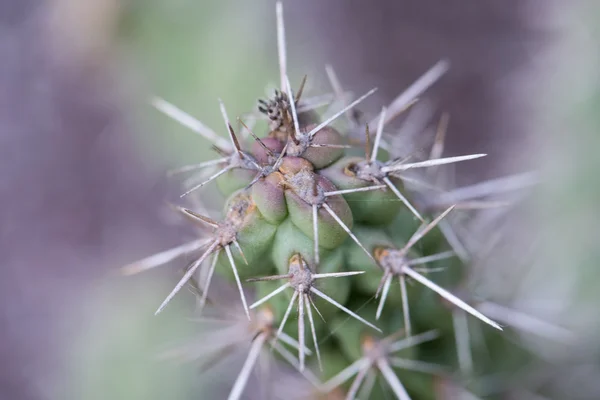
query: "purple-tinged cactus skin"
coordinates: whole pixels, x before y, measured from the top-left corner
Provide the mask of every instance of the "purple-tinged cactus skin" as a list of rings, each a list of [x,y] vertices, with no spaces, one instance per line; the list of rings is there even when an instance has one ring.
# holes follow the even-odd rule
[[[214,180],[226,200],[222,221],[213,220],[190,208],[174,207],[198,223],[210,226],[215,231],[196,241],[125,267],[128,274],[152,268],[191,254],[201,253],[157,311],[162,311],[185,284],[193,285],[199,298],[197,313],[211,313],[226,321],[225,314],[246,314],[241,320],[251,337],[243,336],[250,346],[246,361],[232,379],[229,399],[253,398],[249,382],[260,355],[288,365],[305,380],[303,398],[326,399],[434,398],[437,378],[467,383],[472,377],[474,361],[466,322],[481,324],[495,341],[504,328],[475,304],[471,305],[452,292],[470,266],[458,261],[459,250],[452,232],[451,216],[467,212],[456,203],[446,204],[440,200],[451,195],[435,185],[429,175],[418,172],[486,156],[482,154],[442,157],[439,136],[432,138],[429,155],[416,153],[406,158],[391,158],[389,130],[395,117],[410,109],[447,68],[447,62],[439,62],[404,93],[370,120],[363,120],[354,110],[373,93],[374,89],[353,100],[341,92],[331,67],[328,71],[337,100],[343,104],[330,118],[321,120],[304,92],[305,77],[295,93],[288,78],[282,4],[277,2],[277,28],[281,87],[269,99],[259,100],[256,117],[266,121],[269,129],[261,133],[251,132],[254,142],[239,139],[229,120],[224,104],[220,103],[229,142],[210,130],[206,135],[223,158],[202,164],[197,185],[185,188],[182,197],[193,198]],[[217,301],[211,284],[214,278],[229,282],[239,291],[239,306],[233,310]],[[267,377],[257,384],[276,399],[294,397]],[[225,336],[221,347],[217,342],[212,352],[229,352]],[[461,202],[480,198],[481,190],[462,197]],[[423,205],[439,202],[445,206],[432,209]],[[433,352],[438,355],[433,361],[421,359]],[[446,328],[453,319],[454,337]],[[461,291],[461,295],[474,298],[471,293]],[[482,195],[495,195],[493,188]],[[440,299],[452,306],[450,312]],[[436,282],[438,273],[445,278]],[[290,352],[282,343],[294,348]]]

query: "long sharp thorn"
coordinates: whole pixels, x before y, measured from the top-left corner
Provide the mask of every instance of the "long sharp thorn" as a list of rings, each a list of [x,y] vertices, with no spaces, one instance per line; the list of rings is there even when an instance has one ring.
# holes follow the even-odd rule
[[[449,121],[449,114],[446,112],[442,114],[442,115],[438,124],[435,139],[430,154],[429,159],[436,159],[440,158],[443,153],[444,147],[445,135],[448,127]]]
[[[248,131],[253,138],[265,151],[269,156],[273,157],[275,155],[274,154],[271,149],[267,147],[261,139],[255,135],[251,129],[239,118],[238,119],[238,120],[243,127]]]
[[[490,180],[456,189],[441,195],[435,200],[435,204],[453,204],[481,197],[508,192],[525,188],[539,183],[539,179],[535,173],[529,172]]]
[[[403,171],[416,168],[421,168],[440,165],[448,164],[480,158],[485,156],[488,154],[474,154],[470,155],[433,159],[420,162],[402,164],[400,165],[392,165],[381,168],[381,172],[387,173],[397,171]]]
[[[316,305],[313,301],[311,297],[312,296],[308,296],[308,298],[312,306],[317,313],[319,315],[323,322],[326,322],[323,316],[319,310],[316,306]]]
[[[392,191],[405,205],[420,221],[424,221],[423,217],[420,214],[402,193],[399,191],[388,177],[384,177],[383,180],[386,184]]]
[[[387,279],[387,277],[392,273],[388,270],[386,270],[383,275],[381,279],[375,294],[375,299],[379,298],[379,296]]]
[[[322,372],[323,370],[319,346],[317,339],[316,333],[311,306],[309,299],[309,294],[304,294],[304,300],[307,311],[313,341],[318,361],[319,368]]]
[[[161,252],[122,267],[121,272],[125,275],[132,275],[154,268],[161,266],[168,263],[176,258],[188,253],[192,252],[200,248],[208,242],[204,240],[196,240],[168,250]]]
[[[313,178],[312,183],[312,193],[314,197],[317,197],[319,193],[318,190],[318,183],[317,179]]]
[[[227,149],[223,149],[215,145],[213,145],[212,144],[211,149],[223,157],[227,157],[228,161],[230,158],[230,152],[236,149],[231,149],[230,150],[229,145],[225,148]]]
[[[276,12],[277,34],[277,43],[279,64],[280,76],[280,80],[281,88],[284,89],[285,87],[285,78],[287,75],[287,64],[286,47],[285,28],[283,14],[283,8],[282,4],[279,0],[276,4]]]
[[[390,363],[393,367],[405,369],[430,374],[443,374],[447,372],[447,368],[441,365],[435,364],[430,363],[417,360],[407,359],[396,357],[390,357]]]
[[[401,154],[408,154],[414,150],[415,145],[418,141],[418,135],[427,130],[427,128],[434,114],[434,106],[428,101],[420,101],[418,106],[412,108],[403,122],[400,128],[395,135],[397,139],[393,141],[393,147],[401,150]],[[407,109],[413,105],[407,105]]]
[[[406,285],[406,280],[404,275],[400,275],[399,279],[401,290],[402,306],[403,310],[404,326],[407,338],[408,337],[412,336],[412,330],[410,316],[410,311],[409,307],[407,290]]]
[[[330,105],[335,99],[330,93],[326,95],[317,96],[307,99],[301,104],[297,104],[297,112],[300,113],[306,112]]]
[[[223,157],[221,158],[191,165],[187,165],[176,169],[171,170],[167,172],[167,176],[172,176],[174,175],[205,168],[211,166],[226,162],[229,160],[229,157]]]
[[[244,188],[244,190],[248,190],[250,188],[264,176],[264,172],[263,171],[259,171],[255,176],[251,182]]]
[[[317,295],[348,314],[361,322],[378,331],[382,333],[381,329],[377,328],[377,327],[356,314],[336,301],[322,292],[315,288],[311,286],[310,290]]]
[[[436,284],[417,272],[413,270],[409,267],[405,266],[403,272],[424,285],[433,290],[456,306],[459,307],[493,327],[499,330],[503,330],[501,326],[472,307],[445,289]]]
[[[311,138],[319,131],[324,127],[328,125],[344,113],[354,107],[376,91],[378,89],[374,88],[362,96],[357,99],[340,111],[336,113],[332,116],[320,124],[312,130],[308,134]]]
[[[446,270],[446,267],[430,268],[424,267],[420,267],[422,268],[414,268],[415,270],[416,271],[424,274],[433,273],[444,271]]]
[[[407,337],[391,344],[388,348],[388,352],[391,353],[395,352],[411,347],[418,345],[425,342],[431,341],[438,338],[440,336],[438,330],[431,330],[420,334],[412,336]]]
[[[276,289],[269,294],[264,297],[251,305],[250,304],[250,309],[253,309],[264,303],[273,297],[282,292],[286,289],[291,286],[289,282],[285,284]]]
[[[439,194],[443,190],[439,187],[411,177],[404,175],[397,174],[393,173],[391,173],[388,175],[402,179],[403,183],[408,183],[414,186],[418,186],[422,189],[425,189],[431,191],[438,192]]]
[[[345,107],[347,104],[347,93],[345,93],[339,80],[336,73],[331,65],[326,65],[325,70],[337,100],[342,102]],[[346,118],[352,128],[356,128],[356,122],[349,110],[345,110]]]
[[[283,330],[284,327],[290,314],[295,301],[298,296],[298,292],[294,291],[294,292],[284,315],[274,339],[276,341],[279,336]]]
[[[261,350],[267,338],[267,333],[262,333],[256,337],[252,344],[246,360],[239,374],[229,395],[228,400],[239,400],[246,385],[250,374],[257,360]]]
[[[260,395],[262,399],[269,400],[273,400],[273,392],[274,390],[272,382],[273,382],[272,378],[273,372],[272,374],[271,357],[265,352],[258,358],[258,372],[260,384]]]
[[[288,335],[284,332],[281,332],[279,338],[282,342],[287,344],[295,348],[295,349],[299,349],[300,343]],[[312,355],[312,351],[307,347],[305,345],[304,350],[307,355]]]
[[[220,148],[230,150],[231,148],[229,143],[223,138],[218,135],[211,129],[195,118],[163,99],[158,97],[154,97],[149,101],[156,109],[202,136],[203,137]]]
[[[376,313],[376,320],[379,320],[380,317],[388,294],[389,290],[393,277],[391,273],[387,278],[384,284],[383,289],[382,295]]]
[[[355,147],[351,145],[331,144],[310,144],[309,147],[318,148],[329,148],[348,149]]]
[[[252,132],[251,129],[253,129],[259,119],[255,116],[251,115],[244,115],[236,118],[238,122],[238,126],[240,133],[245,141],[246,140],[247,140],[251,132]],[[250,120],[248,124],[245,124],[242,120],[242,116],[243,118],[247,118]]]
[[[299,294],[298,301],[298,340],[300,344],[299,349],[299,355],[300,371],[304,371],[305,365],[305,354],[304,350],[305,344],[305,337],[304,314],[304,300],[302,294]]]
[[[319,243],[318,220],[318,212],[317,205],[313,203],[312,208],[313,231],[313,235],[314,251],[315,265],[318,266],[320,262],[319,255]]]
[[[230,263],[236,282],[244,309],[245,313],[249,320],[251,319],[250,316],[248,306],[246,300],[241,283],[237,270],[231,251],[230,245],[225,246],[226,253]]]
[[[443,252],[428,256],[418,258],[410,260],[407,264],[410,266],[421,264],[429,263],[430,262],[437,261],[449,258],[456,256],[456,253],[453,251],[445,251],[447,252]]]
[[[284,347],[278,343],[274,342],[271,342],[272,347],[287,361],[299,371],[314,387],[319,388],[320,384],[319,380],[310,370],[300,371],[298,362],[294,356]]]
[[[456,233],[451,225],[448,221],[440,221],[439,226],[440,230],[455,253],[459,257],[463,263],[467,264],[471,258],[467,249],[463,244]]]
[[[398,115],[399,111],[406,109],[408,105],[413,102],[415,98],[419,96],[442,76],[449,69],[449,62],[442,60],[437,63],[414,82],[403,92],[388,106],[388,110],[390,110],[390,116]],[[375,119],[368,124],[371,125],[375,125]],[[385,126],[390,120],[384,122]]]
[[[242,154],[241,148],[239,142],[231,124],[228,124],[228,130],[231,139],[234,144],[234,146],[238,153],[240,157],[243,157],[243,152]]]
[[[375,140],[372,152],[371,159],[373,160],[377,160],[378,151],[379,149],[385,120],[386,112],[386,107],[383,107],[380,115],[379,122],[377,128]]]
[[[248,265],[249,264],[237,240],[236,241],[234,238],[233,243],[236,247],[238,251],[242,257],[246,265]]]
[[[290,100],[289,102],[293,120],[295,136],[296,136],[300,135],[300,131],[297,112],[296,111],[295,102],[291,99],[293,99],[293,92],[291,86],[291,85],[287,76],[285,76],[286,88],[288,96]]]
[[[501,201],[483,200],[479,201],[474,200],[468,201],[460,203],[457,203],[457,209],[468,210],[491,209],[495,209],[503,207],[509,207],[512,203],[509,201]]]
[[[344,277],[362,274],[366,272],[364,271],[353,271],[349,272],[330,273],[314,274],[311,276],[315,279],[325,278],[336,277]]]
[[[368,124],[367,123],[365,130],[365,134],[366,138],[365,143],[365,159],[368,165],[369,164],[370,164],[372,160],[371,155],[370,133]]]
[[[196,190],[197,190],[207,184],[216,179],[220,176],[232,169],[234,168],[230,166],[228,166],[213,175],[203,182],[193,187],[181,195],[180,194],[180,198],[182,198],[186,196]]]
[[[539,336],[565,344],[572,344],[576,338],[574,333],[564,328],[547,322],[519,311],[490,302],[482,302],[477,308],[481,311],[491,315],[497,319],[505,323],[523,331],[532,333]]]
[[[284,275],[277,275],[264,277],[250,278],[246,279],[246,282],[250,282],[269,281],[285,279],[289,279],[291,276],[290,274],[286,274]]]
[[[427,225],[425,226],[422,225],[411,237],[405,245],[398,253],[403,256],[424,236],[438,224],[455,206],[451,206]]]
[[[159,307],[155,313],[155,315],[161,312],[164,308],[170,301],[179,291],[187,282],[206,258],[210,254],[218,247],[219,243],[215,240],[196,262],[192,266],[186,273],[179,282],[176,286]]]
[[[386,185],[372,185],[374,186],[361,187],[357,188],[340,190],[327,192],[324,193],[325,197],[328,197],[337,195],[350,194],[352,193],[361,192],[377,190],[386,188]]]
[[[197,221],[207,224],[212,227],[216,228],[219,226],[218,223],[210,218],[198,213],[194,211],[183,207],[177,206],[174,205],[173,208],[188,217],[189,217],[194,220]]]
[[[304,90],[307,79],[307,75],[304,75],[301,82],[299,89],[296,95],[294,100],[296,103],[300,100]]]
[[[377,375],[373,369],[369,369],[369,370],[367,374],[367,378],[359,394],[359,398],[362,399],[366,399],[370,398],[371,393],[376,382]]]
[[[289,143],[288,141],[284,147],[281,152],[273,167],[274,170],[277,170],[282,162],[284,156],[285,156]]]
[[[468,323],[467,314],[461,309],[457,308],[452,311],[452,317],[455,336],[459,367],[464,377],[472,376],[473,371],[473,361],[471,351],[470,337]]]
[[[332,66],[333,65],[327,64],[325,67],[326,73],[327,75],[333,90],[336,95],[340,98],[342,98],[344,93],[336,73]]]
[[[240,146],[229,119],[227,113],[225,106],[222,100],[219,98],[218,100],[220,109],[225,125],[230,137],[231,142],[233,146],[241,156],[241,150]]]
[[[401,329],[390,335],[384,339],[390,343],[388,347],[388,353],[392,353],[411,347],[418,345],[425,342],[433,340],[439,338],[440,335],[438,330],[430,330],[423,333],[418,334],[414,336],[406,336],[405,329]],[[403,336],[405,337],[401,339],[398,339]]]
[[[412,400],[406,391],[406,390],[394,372],[391,368],[387,360],[383,358],[379,358],[376,363],[377,363],[378,368],[396,396],[397,396],[399,400]]]
[[[376,261],[372,255],[366,249],[360,242],[358,239],[350,230],[331,208],[329,206],[327,203],[323,203],[322,205],[326,210],[336,221],[342,228],[359,246],[369,257],[369,258],[375,262],[377,262]]]
[[[367,366],[362,368],[358,373],[348,391],[345,400],[354,400],[359,389],[369,370],[370,369],[368,365]]]
[[[202,374],[208,371],[225,358],[235,350],[236,346],[234,343],[233,345],[229,345],[225,346],[221,349],[219,349],[216,353],[212,355],[207,358],[203,357],[204,358],[199,366],[198,371],[201,375]]]
[[[218,258],[220,251],[216,251],[213,256],[213,260],[209,269],[208,273],[203,290],[202,296],[200,300],[199,307],[198,307],[200,312],[202,311],[206,303],[208,292],[212,278],[218,259]]]
[[[327,393],[331,391],[339,386],[343,384],[349,379],[356,374],[365,367],[369,367],[370,361],[364,357],[359,359],[343,370],[326,382],[321,385],[321,392]]]

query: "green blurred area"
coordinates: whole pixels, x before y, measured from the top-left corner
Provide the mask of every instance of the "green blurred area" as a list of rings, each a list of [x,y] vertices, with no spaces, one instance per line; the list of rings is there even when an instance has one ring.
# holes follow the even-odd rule
[[[121,51],[143,78],[148,97],[155,95],[161,97],[199,119],[219,134],[226,136],[225,126],[220,113],[217,99],[222,98],[231,118],[255,110],[258,97],[262,97],[269,82],[275,83],[278,71],[274,30],[274,11],[263,1],[246,2],[230,0],[216,2],[184,0],[168,1],[153,0],[145,1],[131,1],[122,18],[120,42]],[[182,165],[206,160],[215,156],[206,140],[142,102],[139,112],[138,140],[148,159],[156,160],[157,164]]]

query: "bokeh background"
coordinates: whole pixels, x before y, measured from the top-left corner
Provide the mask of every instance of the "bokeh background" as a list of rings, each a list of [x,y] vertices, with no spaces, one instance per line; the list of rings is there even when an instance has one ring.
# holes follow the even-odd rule
[[[207,159],[209,148],[203,140],[153,110],[147,100],[156,93],[218,129],[222,126],[216,98],[226,101],[230,115],[246,113],[277,79],[274,1],[121,0],[1,0],[0,5],[0,399],[156,399],[221,398],[202,389],[194,369],[157,362],[157,355],[191,329],[177,310],[157,318],[151,317],[157,301],[176,278],[168,270],[126,280],[117,274],[118,266],[178,243],[183,233],[164,211],[163,202],[173,190],[163,176],[166,168]],[[598,284],[600,183],[598,179],[600,141],[598,55],[600,9],[593,1],[560,2],[536,0],[428,0],[326,1],[284,1],[291,79],[295,82],[308,73],[310,88],[319,93],[327,87],[323,65],[332,64],[346,87],[357,94],[377,85],[379,94],[364,104],[367,111],[376,111],[439,59],[449,59],[452,69],[430,93],[437,108],[451,113],[447,155],[482,151],[490,156],[456,168],[455,180],[460,185],[519,171],[540,170],[542,181],[535,199],[505,224],[505,239],[484,270],[490,292],[533,314],[576,331],[582,342],[576,351],[562,352],[524,336],[545,361],[530,368],[537,376],[531,381],[489,384],[503,397],[522,398],[541,389],[547,398],[600,398]],[[188,299],[177,299],[183,314]]]

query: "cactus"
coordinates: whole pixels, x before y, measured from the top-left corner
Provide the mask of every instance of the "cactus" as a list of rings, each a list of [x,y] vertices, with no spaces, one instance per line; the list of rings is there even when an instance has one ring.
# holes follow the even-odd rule
[[[203,323],[217,317],[227,327],[198,338],[202,352],[186,347],[171,353],[185,359],[200,359],[209,364],[239,346],[250,345],[246,360],[232,379],[229,399],[241,399],[263,350],[280,365],[290,364],[305,380],[282,384],[296,375],[276,368],[261,383],[262,398],[276,397],[365,399],[393,395],[400,399],[435,397],[436,387],[455,380],[469,385],[475,365],[468,328],[476,320],[494,329],[483,328],[487,340],[500,340],[495,332],[504,329],[496,320],[507,325],[524,319],[492,302],[477,302],[462,283],[469,269],[469,251],[457,240],[450,218],[487,204],[490,196],[532,185],[536,180],[528,174],[446,192],[415,172],[449,164],[477,159],[485,154],[442,157],[447,118],[443,117],[430,154],[398,158],[386,130],[398,115],[418,106],[417,99],[448,69],[445,61],[435,65],[375,117],[368,121],[353,112],[375,89],[350,102],[330,67],[327,71],[333,86],[335,104],[342,108],[322,118],[317,112],[322,97],[308,98],[304,93],[306,77],[294,91],[287,75],[285,40],[282,5],[276,4],[280,79],[280,87],[269,100],[259,100],[258,111],[238,120],[236,130],[222,101],[219,105],[229,141],[165,100],[154,98],[154,107],[204,136],[219,154],[218,158],[182,168],[172,173],[194,173],[180,196],[194,205],[171,207],[200,229],[198,239],[126,266],[124,272],[134,274],[192,256],[194,260],[157,310],[159,314],[184,287],[190,287],[198,298],[197,310]],[[217,220],[198,207],[213,181],[226,199],[222,217]],[[220,300],[212,284],[216,275],[234,287],[239,298],[234,304]],[[257,135],[246,122],[263,119],[269,127],[264,135]],[[436,283],[435,273],[440,270],[446,284]],[[555,336],[564,341],[570,335],[560,329]],[[296,308],[297,324],[287,323]],[[373,385],[379,378],[385,385]],[[517,358],[522,352],[511,350]]]

